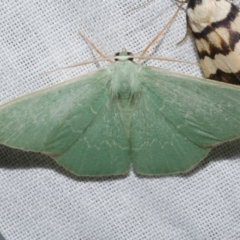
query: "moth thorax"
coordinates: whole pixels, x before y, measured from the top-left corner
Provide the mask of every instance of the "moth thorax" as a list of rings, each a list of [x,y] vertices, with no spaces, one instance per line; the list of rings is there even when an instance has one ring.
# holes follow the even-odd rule
[[[133,96],[139,93],[140,89],[140,83],[138,74],[140,66],[132,62],[126,61],[119,61],[115,63],[115,65],[114,74],[112,75],[111,86],[111,91],[114,97],[115,96],[123,96],[127,97],[129,96]]]

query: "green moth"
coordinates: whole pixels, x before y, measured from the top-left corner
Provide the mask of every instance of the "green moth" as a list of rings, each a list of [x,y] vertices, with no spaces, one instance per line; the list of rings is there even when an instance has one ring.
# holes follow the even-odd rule
[[[0,143],[15,148],[21,149],[26,151],[41,152],[50,156],[66,169],[79,176],[103,176],[124,174],[128,172],[131,164],[137,173],[145,175],[158,175],[178,173],[189,171],[207,155],[213,146],[240,137],[240,87],[205,79],[201,79],[174,73],[160,69],[136,64],[124,49],[119,55],[115,57],[117,61],[110,66],[53,86],[16,99],[0,107]]]

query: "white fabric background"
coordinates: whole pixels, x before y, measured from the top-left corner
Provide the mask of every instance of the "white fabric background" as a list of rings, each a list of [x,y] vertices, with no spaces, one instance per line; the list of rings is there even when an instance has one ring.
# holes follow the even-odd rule
[[[125,177],[96,179],[76,177],[70,174],[57,165],[53,160],[40,154],[21,152],[0,145],[0,231],[7,240],[22,240],[49,239],[53,240],[124,239],[240,239],[240,141],[235,141],[216,148],[210,154],[195,170],[188,174],[175,176],[149,178],[139,177],[132,171]],[[0,99],[1,103],[21,95],[46,87],[96,68],[96,65],[89,65],[79,68],[46,75],[40,75],[46,71],[92,58],[96,55],[78,34],[79,29],[85,33],[105,55],[111,55],[119,51],[124,47],[131,52],[140,52],[166,23],[178,6],[173,0],[156,0],[144,8],[133,10],[147,1],[90,0],[40,1],[0,1]],[[185,12],[183,9],[168,31],[155,46],[155,55],[197,62],[197,57],[191,36],[180,46],[175,45],[185,35]],[[202,76],[199,67],[177,63],[149,62],[148,65],[161,66],[170,70],[196,76]]]

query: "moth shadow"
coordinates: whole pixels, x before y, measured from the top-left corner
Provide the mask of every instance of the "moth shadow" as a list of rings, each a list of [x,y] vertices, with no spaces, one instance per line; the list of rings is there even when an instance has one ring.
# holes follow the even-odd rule
[[[222,162],[227,160],[231,160],[240,159],[240,138],[237,139],[232,141],[231,141],[223,143],[213,148],[209,153],[206,158],[201,161],[194,169],[186,173],[180,174],[178,175],[181,176],[190,177],[193,175],[206,168],[210,163],[215,162]]]
[[[0,145],[0,168],[10,169],[14,170],[19,169],[28,169],[30,170],[34,168],[39,168],[50,169],[76,181],[107,181],[125,178],[129,174],[117,176],[95,177],[87,177],[77,176],[74,174],[68,171],[59,165],[51,158],[41,153],[29,152],[11,148],[3,145]]]

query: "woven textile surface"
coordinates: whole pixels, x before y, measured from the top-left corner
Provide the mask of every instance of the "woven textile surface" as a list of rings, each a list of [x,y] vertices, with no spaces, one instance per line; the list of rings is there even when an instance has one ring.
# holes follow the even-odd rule
[[[148,178],[139,176],[131,170],[127,176],[103,178],[85,178],[73,176],[55,163],[52,159],[41,154],[25,152],[0,145],[0,233],[8,240],[35,240],[39,239],[62,240],[125,239],[137,240],[142,239],[240,239],[240,140],[219,146],[211,151],[207,158],[194,170],[184,175]],[[14,98],[55,84],[97,68],[107,66],[104,63],[85,65],[76,69],[71,69],[43,75],[44,72],[64,66],[95,58],[97,55],[77,32],[82,31],[105,55],[112,55],[124,48],[133,53],[140,53],[157,33],[161,30],[176,10],[178,6],[174,0],[155,0],[146,5],[147,1],[88,0],[42,1],[10,1],[0,1],[0,102],[4,103]],[[173,23],[159,41],[150,49],[149,53],[163,57],[196,63],[198,59],[191,35],[180,46],[175,45],[184,37],[186,30],[186,11],[182,9]],[[168,70],[198,77],[202,76],[199,66],[180,63],[149,60],[143,64],[164,68]],[[235,1],[235,5],[240,5],[240,1]]]

